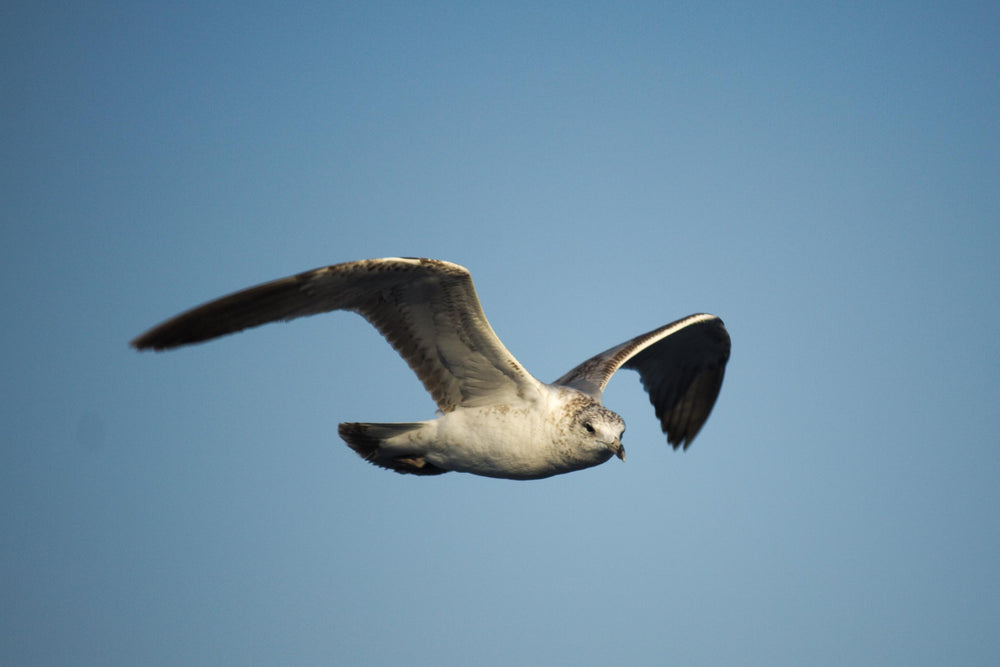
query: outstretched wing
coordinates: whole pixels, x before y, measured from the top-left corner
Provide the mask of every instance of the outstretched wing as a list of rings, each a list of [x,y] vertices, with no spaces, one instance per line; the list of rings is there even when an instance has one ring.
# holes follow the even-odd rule
[[[428,259],[390,258],[358,261],[324,267],[252,287],[189,310],[144,333],[131,343],[135,348],[161,350],[204,341],[266,323],[341,309],[359,313],[378,329],[413,369],[442,411],[447,412],[458,406],[486,405],[528,399],[539,390],[540,383],[527,372],[498,339],[484,315],[468,270],[456,264]]]
[[[611,348],[585,361],[567,373],[554,383],[575,388],[599,400],[605,386],[615,372],[621,367],[637,370],[669,442],[675,449],[679,446],[688,447],[707,419],[719,393],[730,352],[730,339],[721,319],[710,314],[695,314],[666,325]]]

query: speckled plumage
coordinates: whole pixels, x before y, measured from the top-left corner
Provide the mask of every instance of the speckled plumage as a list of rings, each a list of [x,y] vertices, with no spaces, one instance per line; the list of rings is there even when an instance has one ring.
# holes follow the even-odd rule
[[[398,472],[431,475],[454,471],[512,479],[540,478],[601,464],[615,454],[625,460],[621,440],[625,422],[601,404],[601,393],[615,371],[622,367],[637,370],[671,445],[687,447],[707,419],[720,389],[730,348],[729,336],[719,317],[695,314],[634,338],[585,361],[551,384],[541,383],[527,372],[495,335],[482,310],[468,270],[456,264],[430,259],[386,258],[337,264],[259,285],[210,302],[172,318],[131,341],[134,348],[162,350],[203,341],[270,322],[335,310],[356,311],[374,325],[404,358],[436,401],[442,415],[432,420],[399,424],[342,423],[339,435],[365,460]]]

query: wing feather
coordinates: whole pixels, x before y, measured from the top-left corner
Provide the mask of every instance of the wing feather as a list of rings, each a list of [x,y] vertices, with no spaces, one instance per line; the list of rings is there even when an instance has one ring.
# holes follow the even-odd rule
[[[484,405],[528,398],[538,391],[539,384],[506,349],[489,324],[483,312],[468,270],[456,264],[430,259],[387,258],[331,265],[255,286],[196,307],[165,322],[136,338],[131,344],[138,349],[162,350],[204,341],[275,321],[283,321],[335,310],[348,310],[360,314],[379,330],[415,372],[442,411],[447,412],[458,406]]]
[[[674,447],[688,447],[707,419],[720,391],[731,346],[729,335],[721,319],[709,314],[695,314],[636,337],[586,360],[557,380],[555,384],[573,387],[599,400],[607,383],[615,372],[622,367],[639,371],[641,381],[670,444]]]

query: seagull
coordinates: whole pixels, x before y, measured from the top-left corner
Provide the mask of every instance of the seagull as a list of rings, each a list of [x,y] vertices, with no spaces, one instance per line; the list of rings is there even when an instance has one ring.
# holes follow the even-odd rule
[[[602,391],[619,367],[637,371],[670,445],[687,449],[708,418],[719,393],[730,352],[730,338],[721,318],[703,313],[690,315],[628,340],[582,362],[550,385],[534,378],[504,346],[486,319],[468,270],[458,264],[425,258],[382,258],[334,264],[251,287],[198,306],[160,324],[130,342],[138,350],[163,350],[201,342],[271,322],[338,310],[355,311],[373,325],[406,361],[438,405],[438,418],[408,423],[340,423],[338,434],[359,456],[375,465],[401,473],[433,476],[451,471],[516,480],[539,479],[600,465],[615,455],[624,462],[624,419],[601,404]]]

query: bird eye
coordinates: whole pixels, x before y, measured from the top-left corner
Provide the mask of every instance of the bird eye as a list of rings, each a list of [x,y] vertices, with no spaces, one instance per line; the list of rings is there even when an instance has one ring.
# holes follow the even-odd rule
[[[590,422],[584,422],[583,426],[587,431],[588,433],[592,434],[596,433],[594,428]]]

